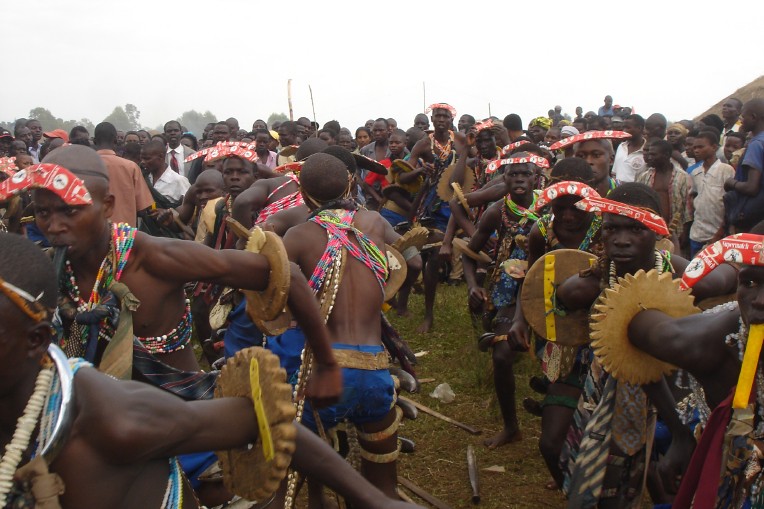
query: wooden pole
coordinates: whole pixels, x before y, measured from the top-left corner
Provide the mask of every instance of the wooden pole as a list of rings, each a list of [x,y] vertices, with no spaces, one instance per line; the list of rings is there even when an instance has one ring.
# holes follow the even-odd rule
[[[398,400],[407,401],[423,412],[463,429],[469,433],[474,435],[478,435],[482,433],[482,431],[448,417],[418,402],[399,395]]]
[[[292,96],[292,92],[291,85],[292,79],[288,79],[288,99],[289,115],[290,121],[294,121],[293,114]]]
[[[313,114],[313,123],[317,125],[315,110],[314,98],[313,97],[312,87],[309,84],[309,89],[311,101],[312,110]],[[318,137],[318,130],[316,127],[315,134],[314,132],[315,137]]]

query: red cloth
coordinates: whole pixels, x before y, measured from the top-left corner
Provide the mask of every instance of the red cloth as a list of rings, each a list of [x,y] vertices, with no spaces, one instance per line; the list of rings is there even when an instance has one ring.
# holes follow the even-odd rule
[[[673,502],[672,509],[705,509],[711,509],[715,507],[722,463],[723,442],[726,430],[731,418],[734,387],[728,397],[713,410],[699,442],[694,452],[689,466],[683,478],[677,495]]]
[[[380,174],[372,172],[368,172],[364,180],[368,185],[372,186],[376,183],[379,183],[381,188],[387,187],[390,184],[385,175]],[[389,158],[379,161],[385,168],[389,170],[392,164],[392,162]]]

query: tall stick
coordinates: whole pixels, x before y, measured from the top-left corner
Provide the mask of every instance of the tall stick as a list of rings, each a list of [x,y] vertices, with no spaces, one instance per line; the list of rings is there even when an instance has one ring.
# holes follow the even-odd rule
[[[488,103],[488,107],[489,117],[491,117],[492,116],[491,111],[491,105],[489,101]]]
[[[316,129],[314,134],[316,138],[317,137],[318,137],[317,121],[316,120],[315,107],[312,89],[310,85],[309,84],[309,88],[311,103],[313,115],[313,123],[316,124]]]
[[[288,99],[289,115],[290,121],[294,121],[293,114],[292,96],[292,92],[291,85],[292,79],[288,79]]]
[[[422,84],[423,86],[423,113],[426,112],[426,90],[425,83],[424,80]]]

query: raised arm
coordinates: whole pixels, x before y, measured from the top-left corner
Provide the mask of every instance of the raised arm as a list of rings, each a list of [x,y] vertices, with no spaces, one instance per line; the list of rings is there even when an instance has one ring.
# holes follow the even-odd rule
[[[247,228],[251,228],[254,224],[253,217],[253,213],[262,209],[266,202],[268,197],[268,184],[266,180],[256,182],[249,188],[243,191],[234,201],[232,208],[232,217]]]

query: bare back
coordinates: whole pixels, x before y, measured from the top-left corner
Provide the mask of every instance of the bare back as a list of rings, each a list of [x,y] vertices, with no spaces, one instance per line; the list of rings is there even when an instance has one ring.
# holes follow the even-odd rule
[[[380,312],[383,301],[383,294],[372,270],[351,255],[347,254],[344,270],[337,294],[334,307],[327,324],[332,342],[361,345],[371,345],[380,344],[381,331]],[[284,239],[290,260],[299,265],[306,278],[310,278],[327,246],[327,234],[325,229],[311,221],[289,229]],[[367,236],[384,254],[385,232],[385,221],[378,213],[359,209],[355,214],[353,225]],[[351,242],[358,245],[358,240],[352,233],[348,235]]]

